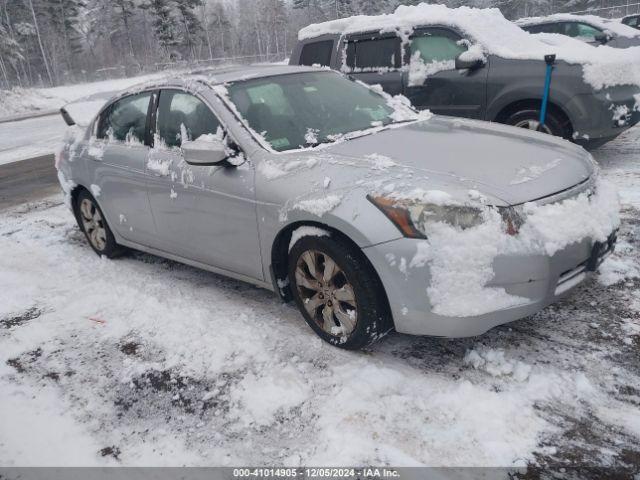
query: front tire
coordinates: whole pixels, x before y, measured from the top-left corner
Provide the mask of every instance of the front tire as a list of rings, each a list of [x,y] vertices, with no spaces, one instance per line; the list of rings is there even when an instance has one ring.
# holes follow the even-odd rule
[[[373,343],[392,329],[392,322],[384,290],[376,273],[364,255],[358,250],[345,241],[334,236],[326,237],[309,236],[299,239],[292,248],[289,255],[289,278],[292,292],[297,305],[309,326],[326,342],[344,349],[360,349]]]
[[[93,196],[87,190],[83,190],[78,194],[74,204],[74,211],[77,222],[81,230],[84,234],[94,252],[100,256],[104,255],[108,258],[113,258],[119,256],[123,251],[122,247],[118,245],[102,211]]]

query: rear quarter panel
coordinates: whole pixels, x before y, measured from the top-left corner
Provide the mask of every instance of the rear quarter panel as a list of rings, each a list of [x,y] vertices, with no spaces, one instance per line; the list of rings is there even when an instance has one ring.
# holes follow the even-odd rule
[[[487,108],[485,120],[493,121],[504,108],[515,102],[528,99],[541,100],[543,96],[546,68],[545,60],[513,60],[492,56],[487,89]],[[593,92],[583,80],[581,66],[570,65],[564,62],[557,62],[553,71],[550,95],[550,101],[563,109],[573,96]],[[565,111],[570,118],[570,112]],[[551,46],[549,52],[553,54]]]

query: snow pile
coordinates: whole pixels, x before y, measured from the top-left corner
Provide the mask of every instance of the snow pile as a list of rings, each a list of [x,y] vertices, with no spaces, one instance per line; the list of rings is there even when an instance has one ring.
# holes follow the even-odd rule
[[[375,170],[385,170],[392,167],[396,166],[397,164],[395,161],[388,157],[377,153],[373,153],[365,156],[366,159],[372,161],[372,165],[371,168]]]
[[[426,290],[433,312],[442,316],[461,317],[475,316],[502,309],[513,307],[527,303],[528,299],[508,294],[504,288],[486,286],[494,277],[493,261],[501,253],[507,239],[502,230],[502,220],[497,212],[486,211],[484,222],[473,228],[462,230],[444,223],[431,224],[428,234],[428,240],[417,244],[417,252],[410,262],[409,268],[419,268],[428,264],[431,278],[430,283]]]
[[[501,349],[486,348],[483,344],[474,349],[467,351],[463,360],[465,364],[472,366],[475,370],[481,370],[495,377],[508,376],[512,376],[516,381],[521,382],[527,380],[531,372],[531,366],[520,361],[516,361],[510,360],[505,357],[505,351]]]
[[[173,162],[173,160],[164,156],[153,155],[156,149],[151,149],[149,153],[146,165],[148,170],[156,174],[157,175],[165,177],[171,174],[170,168]]]
[[[291,251],[296,242],[302,238],[307,237],[313,236],[317,237],[330,236],[330,232],[326,230],[317,227],[311,226],[302,226],[293,231],[289,245],[288,251]]]
[[[431,222],[425,225],[428,239],[417,244],[417,250],[409,265],[410,269],[429,266],[431,279],[426,291],[434,313],[445,316],[460,317],[475,316],[528,303],[530,299],[508,294],[504,288],[490,286],[494,275],[493,263],[498,255],[513,255],[542,254],[550,256],[570,245],[586,238],[603,242],[620,224],[618,195],[614,187],[601,179],[596,186],[596,193],[590,197],[586,192],[560,202],[543,205],[531,203],[523,205],[520,213],[523,217],[524,223],[516,237],[506,233],[505,223],[499,212],[492,208],[482,206],[482,202],[467,202],[467,206],[480,208],[483,221],[471,228],[461,229],[444,222]],[[404,195],[396,194],[395,198],[415,198],[422,204],[459,206],[463,202],[452,199],[446,192],[418,190]]]
[[[73,180],[66,178],[62,170],[59,169],[57,172],[57,176],[62,189],[64,194],[64,202],[67,207],[71,209],[71,194],[73,190],[77,185]]]
[[[87,154],[97,160],[101,160],[103,158],[104,154],[107,144],[107,140],[100,140],[92,136],[89,141],[87,152]]]
[[[320,217],[333,210],[341,203],[342,199],[341,195],[331,194],[323,197],[304,200],[299,201],[293,205],[292,210],[300,210],[308,212],[315,216]]]
[[[426,64],[422,58],[420,52],[415,52],[411,59],[409,69],[409,77],[408,86],[419,86],[423,85],[426,79],[431,76],[442,71],[455,70],[455,61],[451,60],[436,61]]]
[[[515,23],[521,26],[534,25],[546,23],[565,22],[582,22],[596,27],[602,30],[606,30],[619,36],[630,38],[640,37],[640,31],[619,22],[592,15],[579,15],[564,13],[560,13],[542,17],[530,17],[519,19]]]
[[[406,42],[414,28],[426,25],[441,25],[453,27],[465,33],[471,43],[481,45],[484,53],[508,59],[536,60],[543,61],[544,56],[552,53],[556,54],[557,58],[571,64],[579,64],[583,66],[585,81],[597,89],[618,85],[632,84],[640,85],[640,47],[632,47],[625,49],[617,49],[605,46],[595,48],[583,42],[567,37],[565,42],[559,42],[552,49],[548,44],[529,34],[513,23],[505,19],[498,9],[480,9],[467,7],[449,8],[443,5],[422,4],[414,6],[399,6],[393,14],[373,16],[357,16],[311,25],[300,30],[299,35],[300,40],[317,37],[326,34],[346,34],[375,31],[386,32],[395,32]],[[476,49],[470,55],[478,56],[480,52]]]
[[[606,241],[609,234],[620,226],[620,204],[616,188],[608,182],[601,180],[596,185],[596,192],[590,198],[586,192],[558,203],[543,205],[538,205],[531,203],[524,205],[524,214],[527,220],[520,230],[519,238],[522,244],[534,251],[541,251],[550,256],[569,245],[582,239],[587,238],[602,242]]]
[[[524,167],[520,168],[516,174],[516,178],[513,179],[510,183],[511,185],[515,185],[528,182],[533,180],[539,177],[544,173],[554,168],[559,165],[562,161],[562,159],[556,159],[545,165],[533,165],[529,167]]]
[[[381,85],[377,84],[373,85],[369,85],[359,81],[358,83],[374,91],[384,97],[388,106],[394,111],[390,116],[394,122],[424,121],[429,119],[434,115],[428,110],[416,111],[412,106],[411,102],[408,98],[401,94],[393,96],[384,91]]]
[[[261,426],[271,425],[274,417],[278,412],[286,412],[306,401],[310,395],[311,391],[301,372],[292,366],[288,365],[269,375],[258,376],[253,373],[249,373],[238,383],[231,396],[231,401],[236,404],[236,411],[232,410],[229,415],[235,416],[246,425]]]
[[[310,169],[314,167],[318,164],[318,159],[314,158],[306,160],[287,160],[283,157],[282,160],[277,162],[266,159],[260,162],[257,167],[261,174],[265,176],[269,181],[292,173],[297,173],[304,169]]]
[[[318,131],[314,129],[308,127],[304,137],[307,145],[313,145],[318,143],[318,140],[317,135]]]

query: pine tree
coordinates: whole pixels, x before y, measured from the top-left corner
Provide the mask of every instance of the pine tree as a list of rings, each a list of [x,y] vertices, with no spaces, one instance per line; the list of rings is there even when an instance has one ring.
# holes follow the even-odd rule
[[[0,72],[4,80],[6,87],[9,88],[10,84],[7,63],[13,66],[14,70],[16,71],[16,75],[19,81],[19,74],[16,65],[19,60],[24,60],[21,48],[17,41],[10,37],[9,33],[5,27],[0,22]]]
[[[171,48],[179,44],[177,36],[177,23],[172,11],[170,2],[167,0],[150,0],[146,3],[140,6],[145,9],[150,13],[152,18],[151,23],[155,35],[160,46],[168,56]]]
[[[115,15],[121,20],[124,34],[127,40],[129,52],[132,58],[135,58],[135,54],[133,46],[131,24],[131,17],[133,17],[135,10],[135,5],[133,0],[112,0],[113,8]]]
[[[203,29],[200,21],[194,12],[195,9],[203,5],[203,0],[173,0],[176,8],[179,13],[183,30],[183,44],[187,49],[191,58],[195,58],[195,39],[201,34]]]

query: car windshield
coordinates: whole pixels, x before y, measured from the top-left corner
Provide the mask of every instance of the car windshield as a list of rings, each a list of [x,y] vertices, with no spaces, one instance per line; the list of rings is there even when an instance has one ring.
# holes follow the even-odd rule
[[[239,81],[228,86],[229,97],[241,115],[253,130],[263,136],[275,151],[283,151],[317,145],[321,143],[332,142],[347,134],[389,124],[404,119],[399,117],[383,96],[368,88],[343,76],[329,72],[306,72]]]

